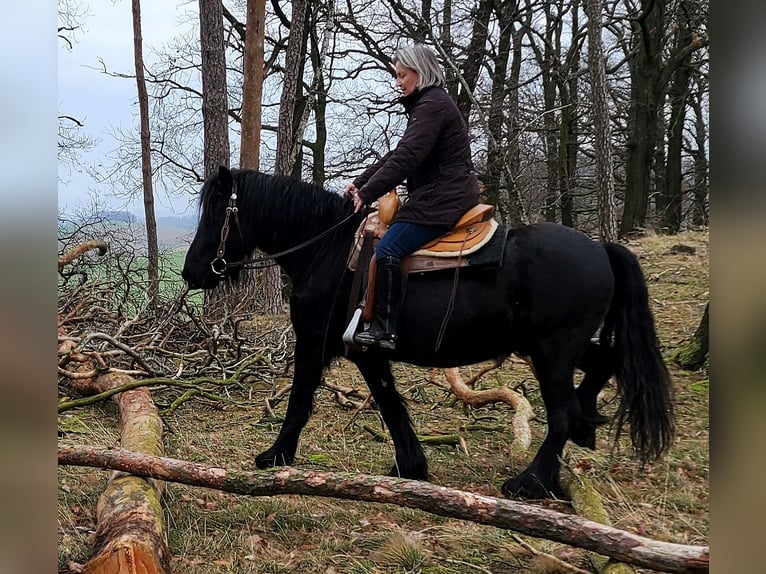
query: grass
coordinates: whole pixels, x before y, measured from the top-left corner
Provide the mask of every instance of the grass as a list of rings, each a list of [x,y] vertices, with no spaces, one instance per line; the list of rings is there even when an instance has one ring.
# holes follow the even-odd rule
[[[561,572],[543,557],[535,557],[513,539],[511,532],[386,505],[295,496],[256,498],[169,484],[164,497],[174,571],[195,574],[284,572],[393,574],[408,572],[428,574],[488,572],[496,573]],[[675,393],[677,435],[674,447],[664,459],[643,468],[630,457],[625,436],[614,450],[608,429],[598,431],[598,450],[590,451],[568,444],[565,455],[568,465],[587,475],[598,489],[613,525],[652,538],[687,544],[708,544],[709,531],[709,374],[681,370],[670,364]],[[511,412],[504,404],[473,410],[458,404],[449,394],[427,382],[428,370],[398,364],[393,367],[400,391],[408,399],[417,433],[463,433],[469,454],[459,446],[425,446],[434,483],[497,496],[501,483],[526,465],[510,452]],[[279,427],[268,420],[263,404],[273,385],[282,387],[290,380],[281,378],[269,382],[255,381],[237,406],[191,402],[165,416],[167,456],[235,468],[252,468],[254,456],[273,442]],[[648,280],[651,301],[665,358],[695,331],[709,296],[708,234],[690,233],[669,237],[651,235],[628,243],[639,256]],[[376,442],[365,426],[381,431],[380,415],[367,408],[353,419],[327,389],[320,389],[315,402],[315,411],[304,432],[296,464],[307,469],[386,473],[394,457],[390,442]],[[109,473],[68,467],[59,469],[59,559],[62,572],[68,561],[85,562],[89,554],[97,500]],[[106,404],[59,416],[60,444],[116,444],[119,438],[114,407]],[[545,431],[539,390],[527,366],[509,361],[504,368],[490,373],[479,383],[484,388],[501,384],[524,387],[539,419],[531,422],[535,449]],[[587,569],[587,556],[577,549],[545,541],[525,539],[537,549]],[[328,380],[365,390],[363,380],[351,365],[341,360],[327,374]],[[671,254],[671,246],[681,243],[695,248],[695,254]],[[490,430],[462,431],[464,426],[478,421]],[[571,511],[565,501],[545,503],[556,510]],[[276,407],[276,416],[284,416],[285,400]]]

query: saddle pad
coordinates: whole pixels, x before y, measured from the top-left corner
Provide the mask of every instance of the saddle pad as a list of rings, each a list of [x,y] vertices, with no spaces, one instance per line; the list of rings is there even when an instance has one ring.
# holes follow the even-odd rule
[[[451,269],[456,267],[495,268],[501,265],[504,257],[508,230],[508,226],[496,224],[497,228],[488,240],[481,248],[465,256],[437,257],[429,255],[412,255],[402,259],[402,272],[410,273]]]
[[[412,255],[419,256],[444,257],[456,257],[468,255],[477,251],[489,242],[497,229],[499,224],[493,219],[486,221],[475,223],[463,228],[455,230],[425,245]]]

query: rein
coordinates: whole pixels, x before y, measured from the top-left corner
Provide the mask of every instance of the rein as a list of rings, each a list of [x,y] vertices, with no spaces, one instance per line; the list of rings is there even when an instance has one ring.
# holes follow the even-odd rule
[[[238,209],[236,205],[237,194],[235,181],[233,190],[226,209],[226,214],[221,233],[221,238],[215,259],[211,263],[211,270],[222,278],[227,268],[240,267],[247,269],[261,269],[277,265],[276,258],[293,253],[318,241],[339,228],[355,216],[357,212],[352,212],[351,214],[320,234],[295,246],[279,252],[249,259],[228,263],[223,257],[225,253],[225,244],[229,231],[229,222],[231,215],[233,215],[241,240],[244,246],[244,240],[238,217]]]

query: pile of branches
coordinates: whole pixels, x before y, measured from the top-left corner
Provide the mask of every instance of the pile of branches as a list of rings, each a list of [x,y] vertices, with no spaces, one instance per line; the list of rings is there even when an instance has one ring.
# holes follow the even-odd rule
[[[277,376],[284,376],[292,363],[293,333],[287,316],[244,316],[238,308],[222,313],[217,308],[214,322],[203,309],[202,293],[188,293],[177,269],[167,262],[179,257],[169,253],[162,257],[161,280],[162,287],[159,301],[147,299],[146,261],[136,232],[129,223],[119,227],[94,218],[91,222],[59,222],[58,340],[59,412],[103,400],[125,389],[113,389],[95,396],[80,398],[84,391],[77,384],[111,372],[137,378],[131,385],[151,387],[160,410],[173,410],[192,398],[210,402],[232,402],[249,397],[253,382],[266,381],[270,386]],[[96,233],[107,240],[85,240]],[[273,395],[281,394],[274,388]]]

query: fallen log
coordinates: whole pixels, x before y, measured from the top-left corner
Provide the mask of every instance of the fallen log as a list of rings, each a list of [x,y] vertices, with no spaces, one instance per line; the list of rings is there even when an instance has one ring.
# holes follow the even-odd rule
[[[363,474],[304,471],[288,467],[270,471],[246,471],[225,469],[170,458],[147,455],[122,449],[85,446],[58,448],[58,462],[63,465],[76,465],[119,470],[172,482],[215,489],[233,493],[257,496],[288,494],[310,495],[382,503],[390,503],[423,510],[429,513],[491,525],[589,550],[632,564],[665,572],[709,573],[709,546],[691,546],[653,540],[576,516],[520,502],[481,495],[435,485],[426,482]]]
[[[560,477],[559,483],[565,495],[570,499],[575,510],[582,517],[611,527],[611,521],[603,505],[599,494],[589,479],[585,476],[577,475],[573,472],[563,472]],[[630,565],[616,561],[603,555],[597,553],[589,552],[589,558],[599,574],[635,574],[635,570]]]
[[[97,524],[92,555],[82,570],[86,574],[170,574],[170,559],[162,509],[160,501],[163,485],[159,481],[121,472],[115,472],[97,502]],[[112,397],[120,410],[121,446],[132,451],[158,456],[164,454],[162,439],[162,422],[148,388],[142,387],[122,392]],[[79,390],[94,393],[101,393],[131,382],[131,377],[117,373],[110,373],[90,380],[88,388],[80,385]]]

